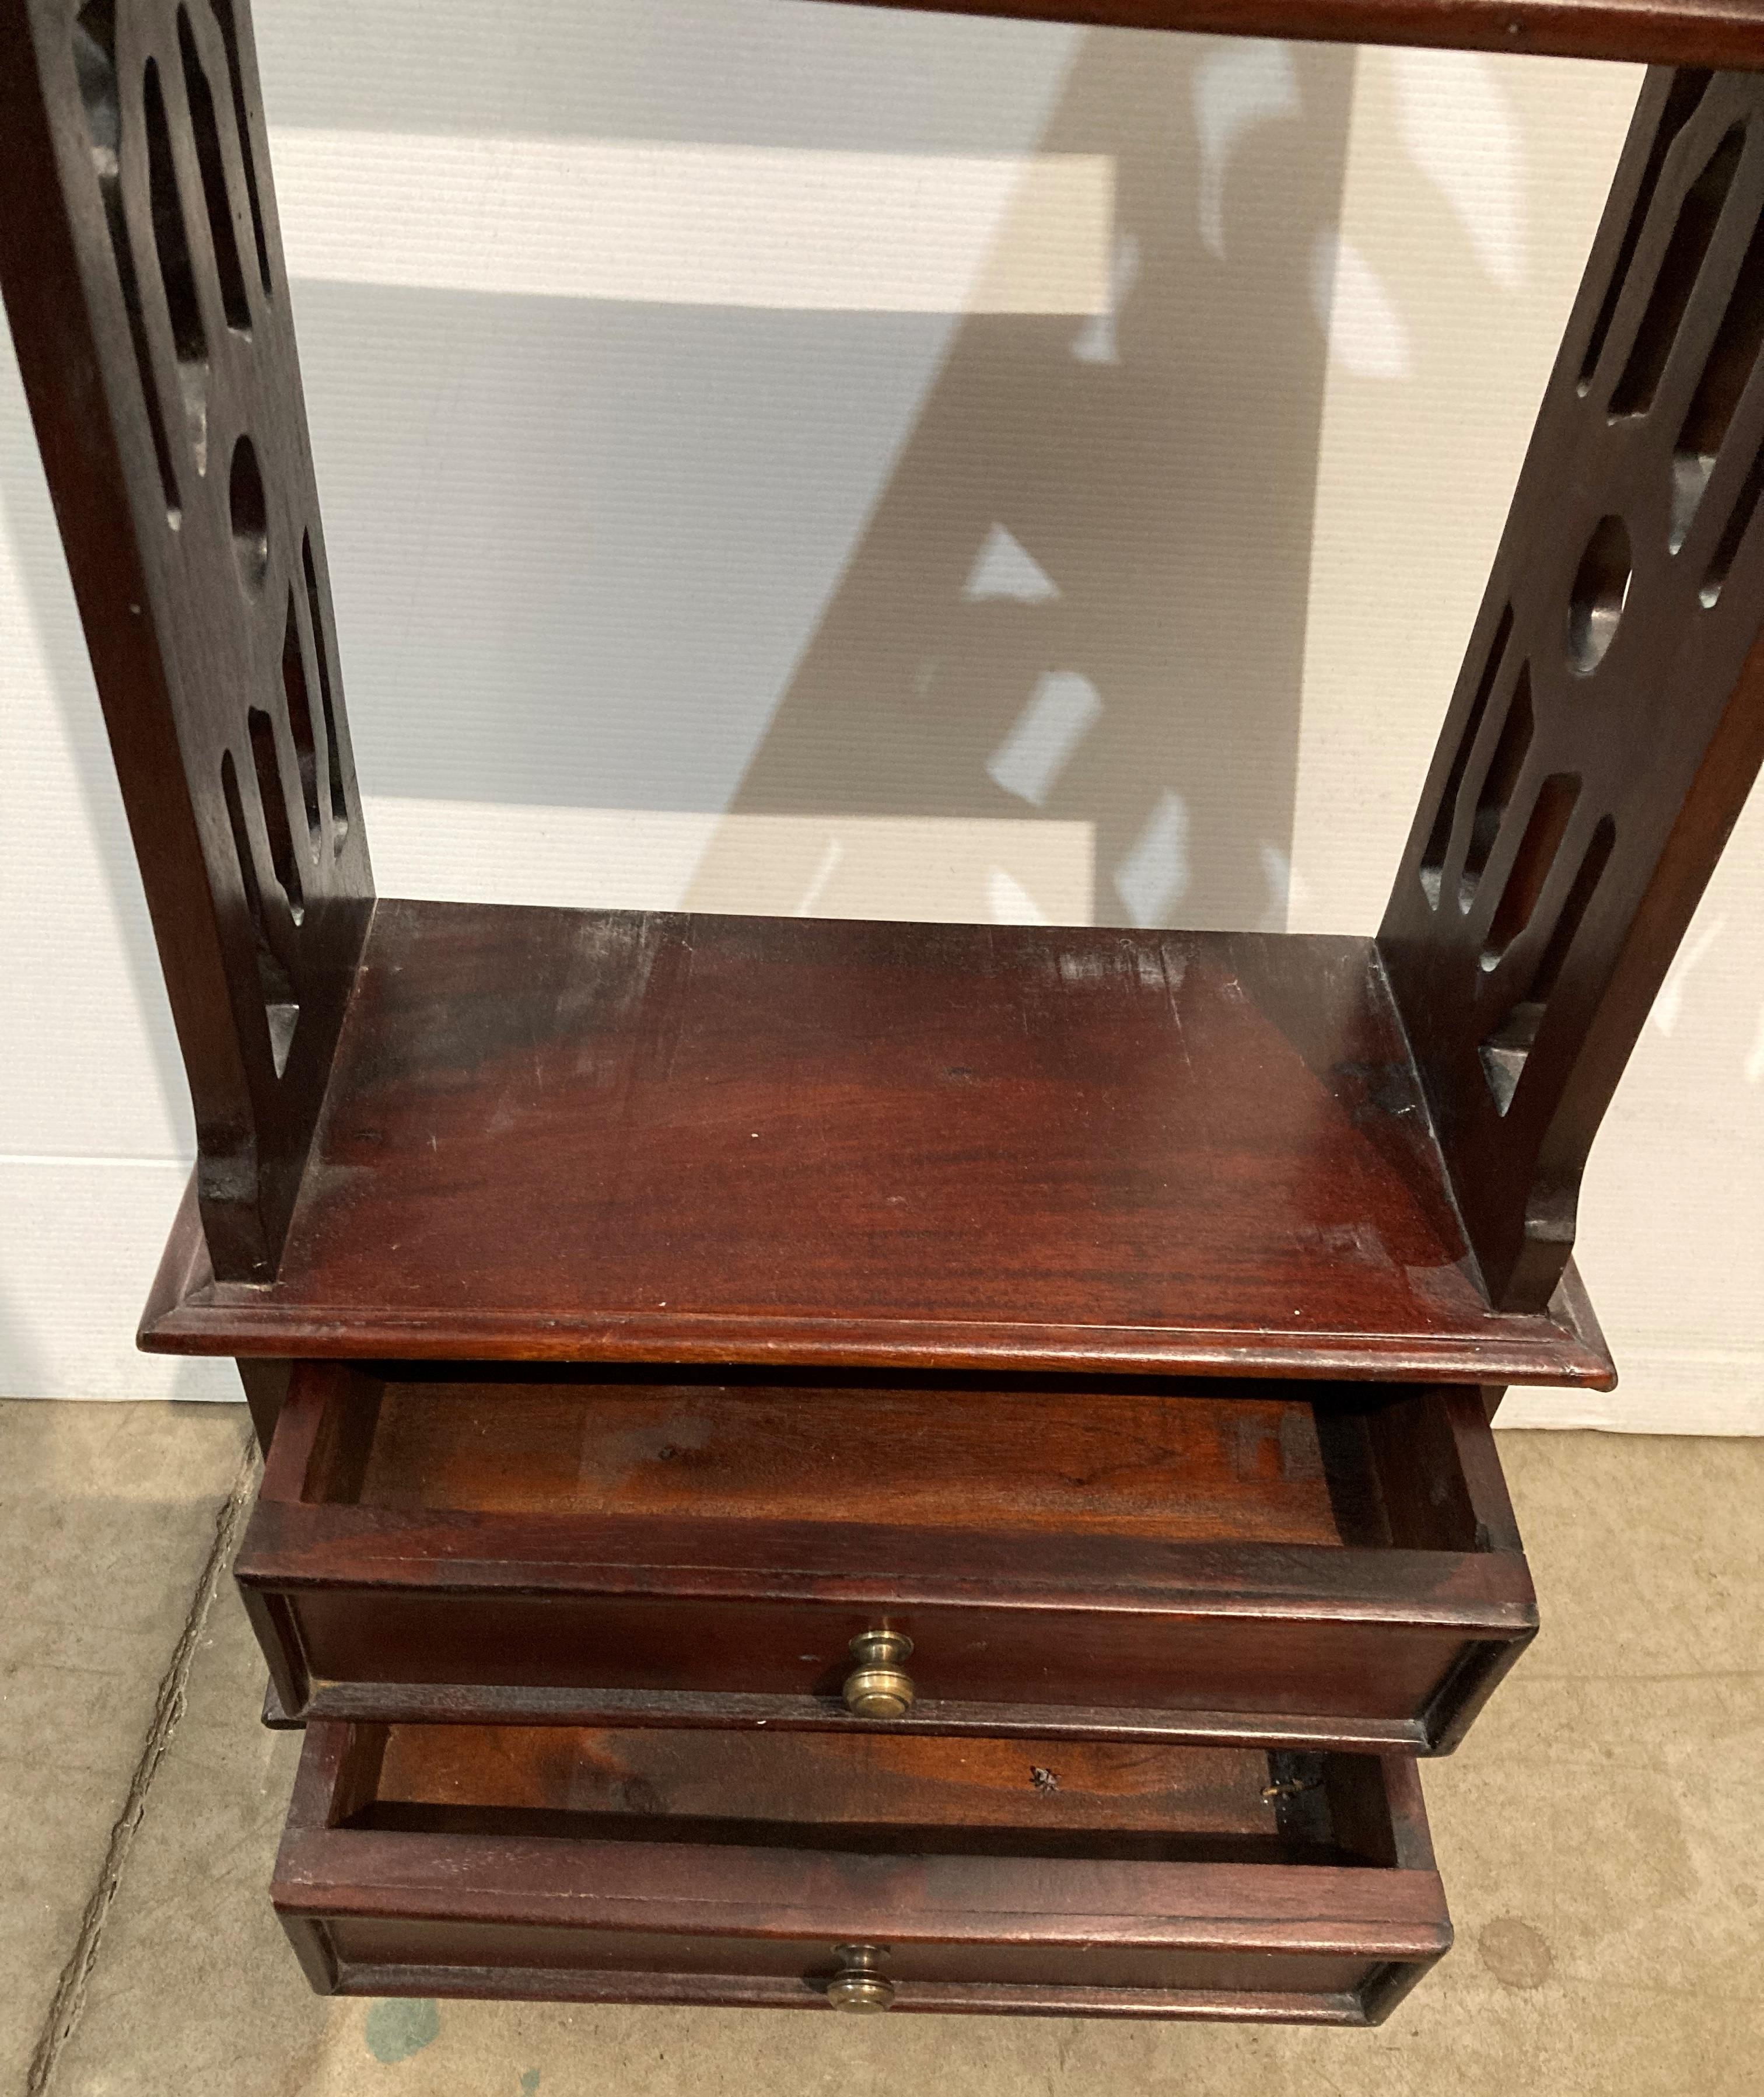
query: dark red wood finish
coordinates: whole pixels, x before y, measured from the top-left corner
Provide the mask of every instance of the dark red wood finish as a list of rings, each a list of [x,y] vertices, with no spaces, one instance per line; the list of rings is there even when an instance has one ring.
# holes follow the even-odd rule
[[[273,1892],[315,1985],[326,1990],[823,2006],[843,1944],[876,1946],[900,2007],[1372,2022],[1451,1942],[1413,1765],[1403,1757],[1265,1755],[1254,1751],[805,1736],[737,1741],[688,1732],[312,1726]]]
[[[1757,0],[854,0],[854,4],[1098,26],[1403,46],[1407,45],[1622,60],[1668,65],[1753,68],[1764,64],[1764,6]]]
[[[867,1730],[838,1701],[854,1635],[886,1627],[909,1635],[920,1702],[889,1729],[1330,1741],[1448,1749],[1536,1628],[1535,1602],[1480,1398],[1474,1391],[1370,1391],[1324,1386],[921,1383],[885,1386],[656,1376],[488,1381],[481,1370],[395,1381],[330,1365],[300,1367],[237,1569],[287,1714],[466,1721],[619,1718],[666,1724]]]
[[[246,1289],[210,1280],[199,1255],[164,1278],[142,1333],[150,1348],[252,1355],[900,1364],[1609,1384],[1609,1359],[1564,1294],[1552,1313],[1497,1318],[1478,1286],[1375,948],[1364,939],[682,917],[383,902],[374,915],[304,1191],[275,1284]]]
[[[4,1],[0,6],[0,281],[99,689],[195,1105],[200,1215],[214,1272],[244,1281],[274,1271],[368,922],[372,888],[334,641],[330,593],[247,10],[234,0]]]
[[[1529,453],[1480,619],[1379,940],[1472,1242],[1495,1302],[1534,1312],[1550,1300],[1572,1242],[1581,1173],[1600,1119],[1764,754],[1764,652],[1756,643],[1764,594],[1764,77],[1661,72],[1650,76]]]
[[[1580,1168],[1625,1059],[1764,751],[1764,32],[1757,0],[970,1],[973,12],[1657,59],[1538,431],[1470,655],[1380,939],[835,924],[373,902],[249,32],[242,0],[0,0],[0,278],[85,625],[195,1099],[201,1154],[142,1327],[150,1347],[239,1355],[269,1467],[239,1572],[288,1718],[312,1717],[275,1895],[315,1985],[355,1992],[821,2004],[843,1944],[876,1946],[901,2007],[1372,2021],[1450,1940],[1411,1757],[1451,1746],[1536,1620],[1485,1416],[1505,1382],[1611,1383],[1614,1372],[1567,1261]],[[921,1701],[887,1726],[846,1718],[835,1700],[854,1632],[907,1633]]]

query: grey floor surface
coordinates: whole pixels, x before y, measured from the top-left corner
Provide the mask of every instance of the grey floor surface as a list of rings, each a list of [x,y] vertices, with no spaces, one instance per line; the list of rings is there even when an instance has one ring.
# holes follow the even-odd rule
[[[320,2001],[309,1994],[269,1911],[265,1887],[299,1742],[257,1725],[264,1676],[225,1568],[251,1486],[245,1419],[237,1408],[0,1403],[0,2090],[37,2097],[314,2097],[470,2093],[471,2097],[881,2096],[901,2091],[1245,2097],[1755,2096],[1764,2089],[1764,1443],[1513,1434],[1500,1440],[1547,1626],[1458,1755],[1425,1770],[1426,1791],[1459,1941],[1443,1965],[1375,2033],[921,2016],[856,2020],[804,2014]]]

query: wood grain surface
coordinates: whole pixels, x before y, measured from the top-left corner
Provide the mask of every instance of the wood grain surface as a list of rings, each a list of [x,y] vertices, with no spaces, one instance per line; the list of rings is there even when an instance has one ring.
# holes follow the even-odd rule
[[[339,1364],[298,1366],[236,1570],[287,1713],[545,1722],[622,1708],[646,1723],[851,1729],[840,1696],[854,1635],[885,1625],[910,1635],[922,1726],[968,1731],[1057,1723],[1064,1732],[1403,1740],[1426,1751],[1449,1749],[1536,1628],[1535,1601],[1478,1393],[1223,1385],[1171,1394],[1077,1384],[1024,1397],[1007,1388],[681,1381],[417,1372],[402,1385]],[[958,1490],[918,1496],[917,1480],[948,1451]]]
[[[1531,53],[1673,65],[1754,68],[1764,64],[1764,9],[1757,0],[876,0],[874,3],[898,8],[1132,28]]]
[[[1481,1289],[1373,943],[1355,939],[746,919],[383,902],[375,911],[302,1194],[274,1285],[245,1289],[206,1276],[198,1253],[167,1280],[142,1331],[150,1348],[237,1354],[865,1364],[1609,1382],[1609,1359],[1557,1312],[1502,1320]]]
[[[877,1945],[904,2007],[935,2007],[938,1986],[1014,1990],[1017,2007],[1075,1989],[1124,1991],[1123,2014],[1194,2014],[1202,2000],[1237,2015],[1281,2016],[1298,1997],[1326,2021],[1368,2021],[1451,1940],[1412,1766],[1405,1758],[1270,1757],[1245,1751],[1101,1749],[1066,1761],[1075,1797],[1040,1782],[1021,1746],[763,1741],[731,1760],[695,1736],[580,1735],[317,1725],[309,1728],[273,1894],[317,1985],[348,1990],[400,1968],[451,1975],[448,1991],[641,1998],[786,2000],[790,1981],[824,2000],[841,1943]],[[560,1797],[593,1801],[573,1832],[517,1833],[470,1811],[480,1797],[540,1813]],[[786,1811],[793,1786],[816,1803],[805,1847],[790,1847],[795,1824],[753,1818],[748,1808],[770,1798]],[[1122,1827],[1161,1823],[1167,1854],[1122,1856]],[[1065,1831],[1057,1855],[1033,1828],[1037,1811]],[[1234,1860],[1177,1853],[1237,1844]]]

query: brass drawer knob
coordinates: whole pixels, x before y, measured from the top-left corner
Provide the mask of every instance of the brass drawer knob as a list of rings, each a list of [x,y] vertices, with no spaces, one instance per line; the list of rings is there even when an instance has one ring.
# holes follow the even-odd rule
[[[902,1718],[912,1708],[916,1693],[913,1682],[901,1665],[913,1651],[913,1641],[901,1633],[884,1631],[864,1632],[850,1641],[850,1650],[857,1665],[844,1682],[843,1694],[847,1710],[854,1716],[873,1719]]]
[[[891,2006],[895,1994],[894,1985],[878,1970],[886,1952],[876,1946],[846,1945],[836,1947],[835,1955],[841,1964],[827,1986],[829,2005],[838,2011],[864,2012],[884,2011]]]

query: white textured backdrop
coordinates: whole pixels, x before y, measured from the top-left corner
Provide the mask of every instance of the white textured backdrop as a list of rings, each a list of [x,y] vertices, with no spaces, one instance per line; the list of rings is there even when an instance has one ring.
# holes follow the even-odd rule
[[[1639,77],[1629,68],[1075,31],[754,0],[528,0],[521,8],[258,0],[257,33],[368,829],[382,892],[855,915],[1374,927]],[[11,976],[0,1015],[0,1389],[37,1396],[234,1396],[230,1368],[137,1355],[132,1328],[190,1154],[190,1118],[96,704],[15,370],[0,361],[0,935]],[[1744,821],[1627,1078],[1587,1186],[1581,1259],[1626,1379],[1614,1399],[1517,1393],[1504,1420],[1764,1432],[1764,807]]]

